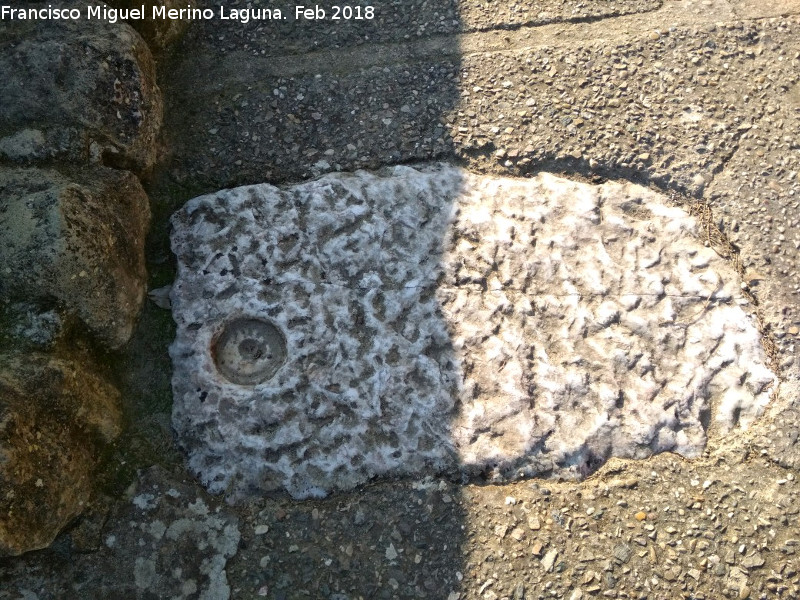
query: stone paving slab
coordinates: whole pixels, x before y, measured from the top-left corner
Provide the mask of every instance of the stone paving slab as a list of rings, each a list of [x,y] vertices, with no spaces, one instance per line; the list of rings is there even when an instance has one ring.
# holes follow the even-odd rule
[[[791,116],[800,62],[800,26],[796,19],[718,24],[703,19],[735,18],[734,8],[725,2],[669,2],[656,17],[636,15],[564,28],[532,27],[506,33],[516,37],[498,42],[491,32],[419,45],[404,45],[376,52],[366,67],[361,61],[368,53],[317,53],[308,62],[267,58],[243,61],[227,53],[205,85],[191,90],[207,128],[189,126],[198,116],[172,110],[172,130],[189,130],[175,142],[176,176],[206,190],[250,182],[297,180],[332,170],[350,170],[435,157],[460,159],[472,167],[521,174],[550,170],[590,176],[625,177],[698,197],[724,168],[752,127],[779,109]],[[175,82],[195,77],[211,63],[200,56],[176,64]],[[771,311],[784,330],[793,326],[792,308],[785,303]],[[791,143],[783,141],[786,177],[798,160]],[[796,250],[787,242],[782,250],[783,271],[793,262]],[[735,218],[721,206],[721,217],[745,229],[752,220]],[[191,100],[177,89],[167,95],[179,106]],[[237,76],[225,76],[237,61],[243,65]],[[785,13],[799,10],[791,1],[780,8]],[[716,205],[731,201],[705,194]],[[199,159],[193,148],[208,148]],[[285,66],[292,76],[278,75]]]
[[[485,177],[440,164],[332,175],[283,189],[266,185],[246,186],[193,199],[172,217],[172,244],[180,265],[171,296],[178,331],[173,346],[173,425],[193,471],[212,492],[222,492],[233,500],[252,498],[281,487],[300,500],[354,487],[371,479],[445,473],[503,481],[532,476],[585,477],[611,457],[641,458],[668,451],[695,458],[703,452],[708,436],[750,426],[768,403],[778,381],[770,370],[751,303],[743,294],[736,270],[706,245],[704,223],[644,187],[608,183],[599,187],[545,175],[524,179]]]

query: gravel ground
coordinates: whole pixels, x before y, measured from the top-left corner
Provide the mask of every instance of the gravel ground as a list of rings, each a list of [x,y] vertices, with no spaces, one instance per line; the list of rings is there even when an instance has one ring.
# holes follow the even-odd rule
[[[281,56],[307,53],[313,50],[343,48],[423,39],[438,35],[451,35],[459,33],[517,29],[545,24],[589,22],[610,17],[653,11],[662,5],[661,0],[597,0],[590,2],[575,0],[544,0],[534,3],[513,2],[500,4],[477,0],[441,0],[437,2],[422,0],[391,0],[374,5],[374,13],[368,13],[365,8],[352,14],[357,18],[343,23],[345,13],[337,11],[332,7],[343,3],[327,1],[313,3],[312,7],[319,7],[330,18],[322,21],[295,19],[295,7],[276,0],[255,3],[235,0],[225,4],[230,10],[249,8],[280,9],[287,22],[276,26],[274,22],[253,20],[245,24],[235,21],[217,23],[191,42],[194,47],[203,40],[211,52],[246,52],[251,56]],[[198,5],[216,7],[206,0]]]
[[[800,4],[796,1],[633,1],[548,3],[530,6],[397,2],[381,7],[381,26],[314,23],[235,26],[193,22],[186,36],[161,63],[160,82],[167,105],[162,162],[148,186],[155,218],[148,251],[152,287],[167,284],[173,276],[166,217],[193,196],[243,183],[290,183],[328,172],[442,158],[478,172],[522,176],[548,170],[581,180],[628,179],[668,192],[679,203],[711,210],[722,234],[709,232],[740,268],[747,291],[759,302],[763,328],[775,343],[775,356],[784,381],[767,415],[751,431],[711,440],[703,457],[690,461],[664,454],[645,461],[612,461],[582,484],[533,480],[503,486],[440,480],[384,482],[319,501],[294,502],[279,494],[239,508],[222,505],[187,477],[170,438],[170,365],[165,351],[174,333],[168,313],[148,305],[132,344],[116,362],[131,426],[108,464],[103,494],[88,515],[49,550],[0,563],[0,599],[93,598],[538,598],[740,598],[797,598],[800,593],[797,469],[799,465],[796,344],[800,326],[798,277],[800,201]]]

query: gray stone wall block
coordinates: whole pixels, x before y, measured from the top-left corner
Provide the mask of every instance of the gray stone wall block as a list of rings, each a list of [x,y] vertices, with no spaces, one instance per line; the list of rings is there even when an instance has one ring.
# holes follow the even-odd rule
[[[128,172],[102,168],[92,168],[67,175],[54,170],[0,168],[0,298],[6,301],[56,301],[61,311],[79,318],[98,339],[111,348],[118,348],[128,341],[145,294],[146,276],[144,261],[144,243],[150,217],[148,200],[137,178]]]
[[[83,511],[92,491],[90,475],[97,463],[100,448],[117,437],[122,426],[118,391],[93,369],[86,357],[59,359],[36,353],[22,355],[0,355],[0,556],[14,555],[48,546],[62,528]]]
[[[122,23],[109,24],[102,21],[82,19],[78,21],[16,21],[0,30],[0,79],[3,83],[3,100],[0,104],[0,161],[29,164],[56,159],[85,163],[100,163],[141,173],[151,168],[156,160],[156,138],[162,122],[162,99],[155,81],[153,60],[147,45],[131,27]]]

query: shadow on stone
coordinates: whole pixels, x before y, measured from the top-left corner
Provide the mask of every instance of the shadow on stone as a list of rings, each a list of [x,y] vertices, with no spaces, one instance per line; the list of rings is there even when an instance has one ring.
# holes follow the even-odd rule
[[[282,23],[191,22],[183,40],[167,52],[160,66],[159,82],[166,98],[164,137],[168,152],[147,188],[152,199],[154,224],[147,248],[153,288],[168,283],[172,257],[166,242],[167,218],[190,197],[236,185],[266,182],[279,183],[313,177],[332,170],[346,170],[453,155],[452,143],[444,121],[459,101],[459,49],[454,39],[439,40],[441,55],[427,59],[394,54],[394,64],[362,62],[365,47],[379,34],[394,42],[418,36],[418,25],[429,18],[384,20],[392,12],[385,9],[381,22],[293,22],[294,14]],[[456,590],[455,573],[462,570],[461,512],[457,488],[448,492],[446,506],[432,489],[429,501],[421,503],[405,483],[387,483],[363,492],[370,497],[365,517],[349,516],[373,522],[365,537],[329,518],[295,524],[287,517],[284,522],[295,532],[314,540],[354,538],[349,552],[331,564],[319,550],[303,556],[307,583],[299,584],[292,569],[258,567],[263,550],[243,545],[236,559],[266,574],[253,589],[294,581],[282,590],[309,589],[313,597],[334,597],[338,590],[356,595],[386,593],[393,597],[438,597],[445,584]],[[148,304],[125,360],[122,387],[130,416],[147,414],[150,409],[139,401],[163,411],[164,379],[152,373],[166,371],[165,351],[172,338],[171,328],[160,334],[145,326],[160,323],[162,312]],[[289,505],[301,518],[314,508],[335,516],[342,501],[362,496],[362,491],[334,494],[328,499]],[[396,571],[417,569],[413,575],[394,576],[398,589],[376,580],[368,567],[387,560],[387,547],[394,543]],[[437,11],[458,28],[458,2],[437,3]],[[273,425],[256,418],[266,409],[260,406],[251,412],[253,424],[266,439]],[[278,553],[287,551],[272,533],[260,537]],[[357,287],[348,292],[353,307],[367,301]],[[319,284],[335,283],[335,263]],[[340,414],[359,425],[345,401]],[[262,502],[269,506],[288,502],[280,495]],[[342,322],[341,326],[357,330],[365,325]],[[379,435],[389,441],[396,435],[388,429]],[[222,411],[236,412],[235,404],[226,402]],[[413,331],[413,313],[402,316]],[[387,205],[380,208],[389,216],[396,207]],[[438,525],[446,507],[447,524]],[[338,224],[330,223],[331,240]],[[244,4],[230,3],[229,8],[244,8]],[[371,548],[380,539],[380,553]],[[391,527],[381,519],[390,514]],[[437,32],[422,31],[423,39]],[[251,448],[253,461],[260,453]],[[321,393],[336,394],[334,387]],[[338,349],[331,339],[331,353]],[[421,564],[414,559],[418,548]]]

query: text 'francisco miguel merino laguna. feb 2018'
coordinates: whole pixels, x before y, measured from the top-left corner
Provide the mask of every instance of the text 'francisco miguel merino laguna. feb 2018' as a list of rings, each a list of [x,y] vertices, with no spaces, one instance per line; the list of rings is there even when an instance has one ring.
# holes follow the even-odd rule
[[[0,8],[0,20],[93,20],[111,23],[149,19],[156,20],[207,20],[216,19],[246,23],[252,20],[286,20],[290,18],[297,20],[372,20],[375,16],[375,8],[371,6],[349,5],[333,6],[326,8],[318,6],[293,5],[286,10],[276,8],[247,8],[237,9],[220,6],[215,10],[211,8],[196,8],[168,9],[164,6],[151,6],[149,12],[144,4],[137,8],[117,9],[102,5],[80,8],[61,8],[50,5],[45,8],[18,8],[2,4]]]

